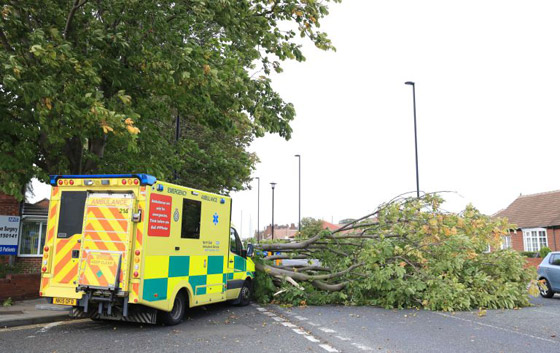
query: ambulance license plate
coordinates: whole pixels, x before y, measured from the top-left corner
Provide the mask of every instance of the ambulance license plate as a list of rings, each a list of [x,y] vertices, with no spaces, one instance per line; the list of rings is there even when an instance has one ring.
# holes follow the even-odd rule
[[[66,298],[54,297],[53,300],[53,304],[64,305],[70,305],[74,306],[77,305],[77,299],[71,298]]]

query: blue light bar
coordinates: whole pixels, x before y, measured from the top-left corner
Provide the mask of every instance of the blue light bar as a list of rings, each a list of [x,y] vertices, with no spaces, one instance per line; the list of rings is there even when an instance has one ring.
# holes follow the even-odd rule
[[[140,185],[154,185],[157,181],[156,177],[146,174],[98,174],[94,175],[50,175],[50,184],[57,187],[57,180],[62,178],[67,179],[79,179],[108,178],[138,178],[140,181]]]

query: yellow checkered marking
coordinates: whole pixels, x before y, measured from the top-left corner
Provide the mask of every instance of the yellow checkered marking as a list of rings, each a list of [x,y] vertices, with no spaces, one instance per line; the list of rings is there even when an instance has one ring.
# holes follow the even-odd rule
[[[147,256],[144,267],[144,279],[151,279],[168,277],[169,263],[169,256]]]

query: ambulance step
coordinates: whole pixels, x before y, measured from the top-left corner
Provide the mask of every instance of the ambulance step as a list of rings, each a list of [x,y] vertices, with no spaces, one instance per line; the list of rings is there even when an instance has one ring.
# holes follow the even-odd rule
[[[121,321],[141,323],[148,324],[156,324],[157,314],[157,310],[150,308],[138,308],[130,307],[128,315],[129,316],[125,317],[120,313],[113,313],[112,315],[108,315],[105,313],[99,316],[98,312],[90,313],[84,313],[82,308],[78,307],[74,307],[71,316],[74,318],[90,318],[94,320],[104,320]]]

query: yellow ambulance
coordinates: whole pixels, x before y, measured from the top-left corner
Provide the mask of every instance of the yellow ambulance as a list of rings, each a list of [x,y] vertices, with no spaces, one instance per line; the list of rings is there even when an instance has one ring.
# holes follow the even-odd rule
[[[163,182],[148,174],[112,174],[108,175],[56,175],[49,178],[52,186],[46,239],[42,258],[40,296],[51,298],[52,304],[73,305],[73,316],[147,323],[161,322],[170,325],[180,323],[188,307],[227,301],[246,306],[251,298],[255,266],[251,259],[252,245],[245,250],[235,229],[231,227],[231,201],[229,197]]]

